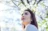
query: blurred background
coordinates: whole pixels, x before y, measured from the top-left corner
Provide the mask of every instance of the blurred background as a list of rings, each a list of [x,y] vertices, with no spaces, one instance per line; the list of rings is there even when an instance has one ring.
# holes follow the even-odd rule
[[[22,31],[22,24],[20,23],[22,23],[21,19],[21,15],[24,10],[28,8],[29,8],[35,13],[36,19],[38,23],[38,30],[41,31],[48,31],[48,0],[0,0],[0,31]]]

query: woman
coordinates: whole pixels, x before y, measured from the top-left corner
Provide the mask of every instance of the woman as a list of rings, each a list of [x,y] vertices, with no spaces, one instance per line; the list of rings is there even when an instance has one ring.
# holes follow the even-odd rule
[[[22,20],[23,28],[24,30],[22,31],[38,31],[38,27],[36,19],[34,14],[30,9],[26,9],[23,13],[22,16]]]

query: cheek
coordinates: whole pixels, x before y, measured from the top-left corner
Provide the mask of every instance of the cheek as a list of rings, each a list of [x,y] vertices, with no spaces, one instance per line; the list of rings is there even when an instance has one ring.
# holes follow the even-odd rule
[[[27,19],[31,19],[29,18],[32,16],[28,15],[26,17]]]
[[[27,17],[28,22],[29,21],[31,20],[31,16],[29,14]]]
[[[29,18],[29,16],[27,14],[25,17],[26,22]]]
[[[26,20],[29,21],[31,20],[31,18],[29,14],[27,17],[26,15]]]

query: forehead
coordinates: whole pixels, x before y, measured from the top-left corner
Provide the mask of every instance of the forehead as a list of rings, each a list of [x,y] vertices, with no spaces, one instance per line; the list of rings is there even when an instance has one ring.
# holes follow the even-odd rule
[[[31,13],[29,11],[25,11],[22,13]]]

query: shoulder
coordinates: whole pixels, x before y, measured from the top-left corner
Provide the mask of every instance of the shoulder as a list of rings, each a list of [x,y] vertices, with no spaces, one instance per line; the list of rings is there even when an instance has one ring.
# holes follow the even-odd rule
[[[30,24],[30,25],[27,26],[26,31],[38,31],[38,30],[35,26]]]

